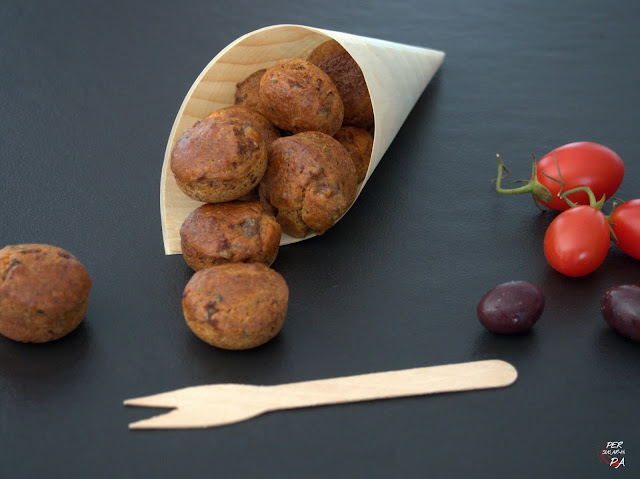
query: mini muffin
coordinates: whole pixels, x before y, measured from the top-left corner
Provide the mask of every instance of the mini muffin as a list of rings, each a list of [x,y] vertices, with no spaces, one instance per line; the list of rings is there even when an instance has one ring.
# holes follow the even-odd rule
[[[76,328],[84,318],[88,306],[91,280],[85,268],[80,261],[68,252],[60,248],[44,244],[23,244],[7,246],[0,250],[0,333],[9,338],[21,342],[42,343],[58,339],[66,335]]]
[[[176,181],[181,190],[191,198],[204,202],[215,203],[233,200],[247,194],[257,186],[265,171],[267,163],[267,150],[265,142],[257,127],[248,122],[235,118],[231,119],[210,118],[197,122],[184,132],[173,148],[170,165]]]
[[[236,105],[224,108],[215,111],[208,115],[205,119],[210,119],[215,118],[223,120],[239,121],[243,124],[247,124],[252,126],[259,132],[267,147],[274,141],[281,136],[279,130],[263,115],[257,111],[242,105]]]
[[[261,199],[270,203],[277,212],[276,218],[285,233],[300,238],[312,231],[321,235],[342,216],[353,202],[356,196],[357,178],[355,167],[348,152],[337,140],[321,132],[304,132],[291,136],[280,138],[272,144],[267,171],[260,185]]]
[[[285,281],[279,273],[260,263],[230,263],[202,270],[194,274],[184,289],[182,305],[186,323],[196,336],[208,343],[219,348],[234,350],[248,349],[259,346],[269,341],[279,333],[284,323],[287,310],[289,291]]]
[[[263,106],[260,97],[260,80],[267,69],[262,69],[255,72],[241,82],[236,84],[236,90],[234,100],[235,105],[241,105],[255,110],[259,112],[263,112]]]
[[[335,134],[342,125],[343,117],[343,104],[335,84],[320,68],[304,60],[298,59],[286,59],[280,61],[264,73],[260,82],[260,97],[264,107],[263,112],[271,122],[279,128],[294,134],[305,131],[319,131],[331,135]]]
[[[373,136],[366,130],[352,126],[343,126],[334,136],[348,151],[354,163],[356,170],[358,183],[362,182],[366,175],[370,163],[373,144]]]
[[[307,60],[322,69],[334,82],[342,99],[344,106],[344,124],[356,126],[365,129],[370,129],[374,123],[373,109],[368,89],[362,72],[359,66],[347,51],[336,40],[330,40],[317,47],[309,56]]]
[[[216,204],[204,204],[193,211],[183,223],[180,232],[183,257],[189,266],[196,271],[220,264],[232,262],[257,262],[270,266],[277,256],[281,234],[281,229],[274,217],[266,213],[259,202],[244,202],[236,201]]]

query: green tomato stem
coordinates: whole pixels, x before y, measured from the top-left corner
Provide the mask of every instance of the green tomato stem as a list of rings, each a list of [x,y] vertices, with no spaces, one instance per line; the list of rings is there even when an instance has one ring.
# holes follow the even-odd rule
[[[532,170],[531,176],[529,180],[518,180],[518,182],[525,182],[523,186],[515,188],[503,188],[501,184],[503,177],[503,172],[508,172],[499,154],[497,154],[498,170],[496,181],[496,192],[500,194],[516,194],[531,193],[533,196],[534,202],[539,209],[544,210],[540,205],[540,201],[548,202],[552,200],[552,194],[547,188],[538,181],[537,176],[537,167],[535,157],[533,157]]]
[[[611,240],[617,245],[618,245],[618,241],[617,237],[613,231],[611,223],[610,224],[609,219],[607,216],[607,219],[609,230]]]
[[[526,184],[520,187],[508,189],[502,188],[501,184],[503,176],[503,172],[508,172],[499,154],[497,154],[498,168],[498,172],[496,182],[496,189],[497,193],[502,194],[516,194],[529,193],[533,191],[533,183],[529,180],[517,180],[520,182],[525,182]]]
[[[572,207],[578,206],[576,203],[568,199],[568,196],[574,193],[579,192],[584,192],[588,194],[589,200],[589,205],[599,210],[601,209],[606,199],[605,195],[598,201],[590,188],[585,186],[577,187],[558,195],[562,198]]]
[[[606,195],[603,194],[600,200],[596,200],[595,195],[589,187],[582,186],[584,187],[577,187],[565,192],[560,195],[572,208],[580,205],[568,199],[568,195],[581,191],[586,192],[589,198],[590,206],[600,211],[602,208],[606,200]],[[611,217],[611,213],[609,216],[605,215],[607,222],[611,240],[617,245],[618,244],[618,240],[616,235],[612,228]],[[615,208],[615,202],[614,204],[614,210]]]
[[[616,208],[619,206],[619,203],[624,203],[625,200],[616,197],[612,197],[613,201],[612,210],[609,215],[605,215],[608,223],[611,240],[618,246],[618,240],[612,228],[616,224],[611,222],[611,217]]]

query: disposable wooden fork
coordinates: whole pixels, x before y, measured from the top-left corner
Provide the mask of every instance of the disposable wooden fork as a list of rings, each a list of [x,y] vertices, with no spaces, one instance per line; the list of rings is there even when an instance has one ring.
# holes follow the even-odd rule
[[[511,364],[500,360],[486,360],[471,362],[409,369],[267,386],[235,384],[220,384],[197,386],[144,397],[125,400],[124,405],[160,408],[175,408],[170,412],[129,424],[130,429],[160,429],[201,428],[227,425],[249,419],[269,411],[346,403],[448,392],[505,387],[513,383],[517,377],[517,372]]]

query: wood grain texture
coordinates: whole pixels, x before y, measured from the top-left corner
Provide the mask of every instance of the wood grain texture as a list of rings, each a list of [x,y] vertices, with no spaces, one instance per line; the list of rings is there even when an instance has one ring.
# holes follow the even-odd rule
[[[252,32],[241,37],[226,47],[209,63],[198,77],[187,94],[177,115],[167,143],[162,170],[160,202],[163,237],[166,255],[181,253],[179,230],[182,223],[189,213],[202,204],[186,196],[178,187],[169,166],[171,151],[177,139],[187,128],[213,111],[233,104],[236,84],[257,70],[270,67],[281,59],[294,57],[305,58],[318,45],[331,38],[339,42],[353,57],[362,69],[371,96],[375,121],[375,134],[370,167],[364,181],[359,185],[358,195],[382,157],[413,106],[443,61],[444,52],[298,25],[276,25]],[[302,240],[283,234],[281,245]]]
[[[130,424],[133,429],[194,428],[222,426],[249,419],[269,411],[384,399],[449,392],[504,387],[513,383],[517,377],[517,372],[511,364],[500,360],[485,360],[472,362],[375,373],[270,386],[260,386],[236,384],[223,384],[192,387],[146,397],[126,400],[124,405],[145,407],[176,408],[168,413]]]

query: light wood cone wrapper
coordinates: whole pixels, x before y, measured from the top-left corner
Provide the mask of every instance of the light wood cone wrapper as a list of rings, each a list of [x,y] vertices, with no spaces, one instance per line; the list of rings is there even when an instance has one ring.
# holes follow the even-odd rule
[[[343,46],[360,66],[370,93],[374,114],[375,130],[371,161],[366,177],[357,189],[359,194],[418,99],[442,63],[445,54],[440,51],[299,25],[276,25],[263,28],[242,36],[223,49],[206,67],[198,77],[185,97],[173,125],[167,144],[161,178],[161,216],[165,254],[176,254],[181,252],[180,227],[188,215],[202,203],[188,197],[178,187],[170,168],[171,152],[176,141],[185,130],[214,111],[232,105],[237,84],[257,70],[270,67],[282,59],[295,57],[305,59],[315,47],[330,39],[334,39]],[[283,234],[280,245],[284,245],[302,240]]]

